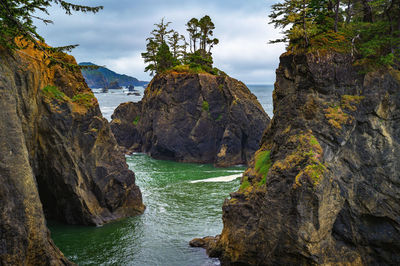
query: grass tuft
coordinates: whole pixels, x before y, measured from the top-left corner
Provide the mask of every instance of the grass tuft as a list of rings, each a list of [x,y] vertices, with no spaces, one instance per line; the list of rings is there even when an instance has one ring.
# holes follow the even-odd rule
[[[59,91],[57,87],[56,86],[48,85],[46,87],[42,88],[42,90],[44,93],[46,97],[50,98],[54,98],[60,100],[66,100],[66,98],[68,98],[63,92]]]
[[[132,123],[132,124],[136,126],[138,123],[140,119],[140,117],[141,116],[137,115]]]

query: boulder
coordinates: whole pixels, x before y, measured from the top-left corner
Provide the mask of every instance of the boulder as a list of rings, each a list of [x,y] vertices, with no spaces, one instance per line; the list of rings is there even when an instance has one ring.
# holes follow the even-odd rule
[[[111,128],[119,144],[128,150],[144,152],[155,158],[173,160],[182,162],[213,163],[218,166],[227,166],[247,163],[258,148],[261,137],[270,120],[257,99],[243,83],[227,76],[217,76],[209,74],[198,74],[167,72],[156,76],[145,90],[145,95],[140,103],[122,103],[115,111],[112,117]]]
[[[108,89],[106,90],[116,90],[121,89],[123,88],[119,85],[118,81],[113,81],[109,83],[106,88]]]

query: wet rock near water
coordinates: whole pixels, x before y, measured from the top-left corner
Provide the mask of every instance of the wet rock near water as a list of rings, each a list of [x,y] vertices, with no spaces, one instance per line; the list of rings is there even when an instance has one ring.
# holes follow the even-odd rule
[[[242,82],[226,76],[216,76],[209,74],[196,74],[168,72],[156,76],[145,90],[145,95],[140,103],[122,103],[115,111],[112,117],[111,127],[118,143],[129,151],[136,151],[145,152],[156,159],[166,159],[184,162],[212,163],[218,166],[226,166],[240,164],[247,164],[258,147],[262,135],[270,120],[257,99]]]
[[[117,81],[113,81],[106,85],[107,90],[118,90],[122,89],[122,88]]]
[[[331,53],[324,55],[295,55],[287,53],[281,56],[274,93],[274,117],[263,137],[261,149],[256,153],[250,167],[243,176],[240,189],[224,202],[223,209],[224,228],[215,246],[202,245],[221,259],[223,265],[317,265],[400,265],[400,175],[400,125],[400,72],[395,70],[377,71],[362,75],[352,63],[352,58],[348,55]]]

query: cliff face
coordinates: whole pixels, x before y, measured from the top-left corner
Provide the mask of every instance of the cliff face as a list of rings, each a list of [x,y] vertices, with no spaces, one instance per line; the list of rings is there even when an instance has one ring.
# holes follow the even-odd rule
[[[71,73],[56,65],[49,69],[41,62],[42,57],[39,52],[28,49],[11,55],[4,51],[0,51],[0,104],[2,108],[0,130],[0,174],[2,182],[0,188],[0,265],[16,265],[69,264],[51,240],[45,224],[45,216],[73,224],[86,224],[99,225],[112,220],[140,213],[144,209],[139,188],[135,184],[134,173],[130,171],[105,119],[101,115],[97,102],[80,73]],[[75,60],[71,57],[66,57],[71,63]]]
[[[225,264],[284,265],[315,264],[338,265],[398,265],[400,261],[400,178],[399,174],[400,166],[400,75],[398,71],[377,72],[361,75],[353,65],[350,56],[336,54],[320,55],[281,55],[274,92],[274,117],[262,140],[262,145],[250,167],[243,176],[241,189],[224,202],[223,211],[224,227],[221,236],[207,243],[210,255],[220,257]]]
[[[216,76],[209,74],[194,74],[170,72],[165,74],[159,74],[153,79],[147,88],[143,99],[140,103],[126,103],[119,106],[115,111],[112,118],[111,128],[119,144],[131,150],[143,151],[156,158],[187,162],[214,163],[219,166],[224,166],[247,163],[258,148],[263,131],[269,122],[269,118],[255,97],[243,83],[229,77]]]

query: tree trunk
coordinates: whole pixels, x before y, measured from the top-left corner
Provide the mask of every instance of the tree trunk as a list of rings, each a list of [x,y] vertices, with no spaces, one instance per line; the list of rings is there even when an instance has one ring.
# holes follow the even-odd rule
[[[307,48],[309,46],[309,42],[307,33],[306,20],[306,0],[303,0],[303,16],[302,14],[303,24],[304,35],[305,37],[306,46]]]
[[[391,14],[391,10],[393,6],[393,1],[390,1],[390,5],[389,6],[385,11],[386,16],[387,16],[390,27],[390,47],[391,53],[394,53],[393,41],[392,40],[394,32],[394,28]]]
[[[339,12],[339,8],[340,0],[337,0],[335,11],[335,18],[334,31],[337,32],[338,30],[338,26]]]
[[[346,23],[347,24],[349,24],[351,20],[352,12],[352,4],[351,6],[352,1],[350,0],[348,0],[346,14],[347,12]]]
[[[327,8],[329,13],[331,13],[333,9],[333,4],[331,0],[329,0],[328,3],[328,4]],[[330,17],[330,14],[329,15]]]
[[[369,0],[362,0],[362,4],[364,9],[363,8],[364,16],[363,21],[373,23],[373,19],[372,10],[371,6],[369,4]]]

